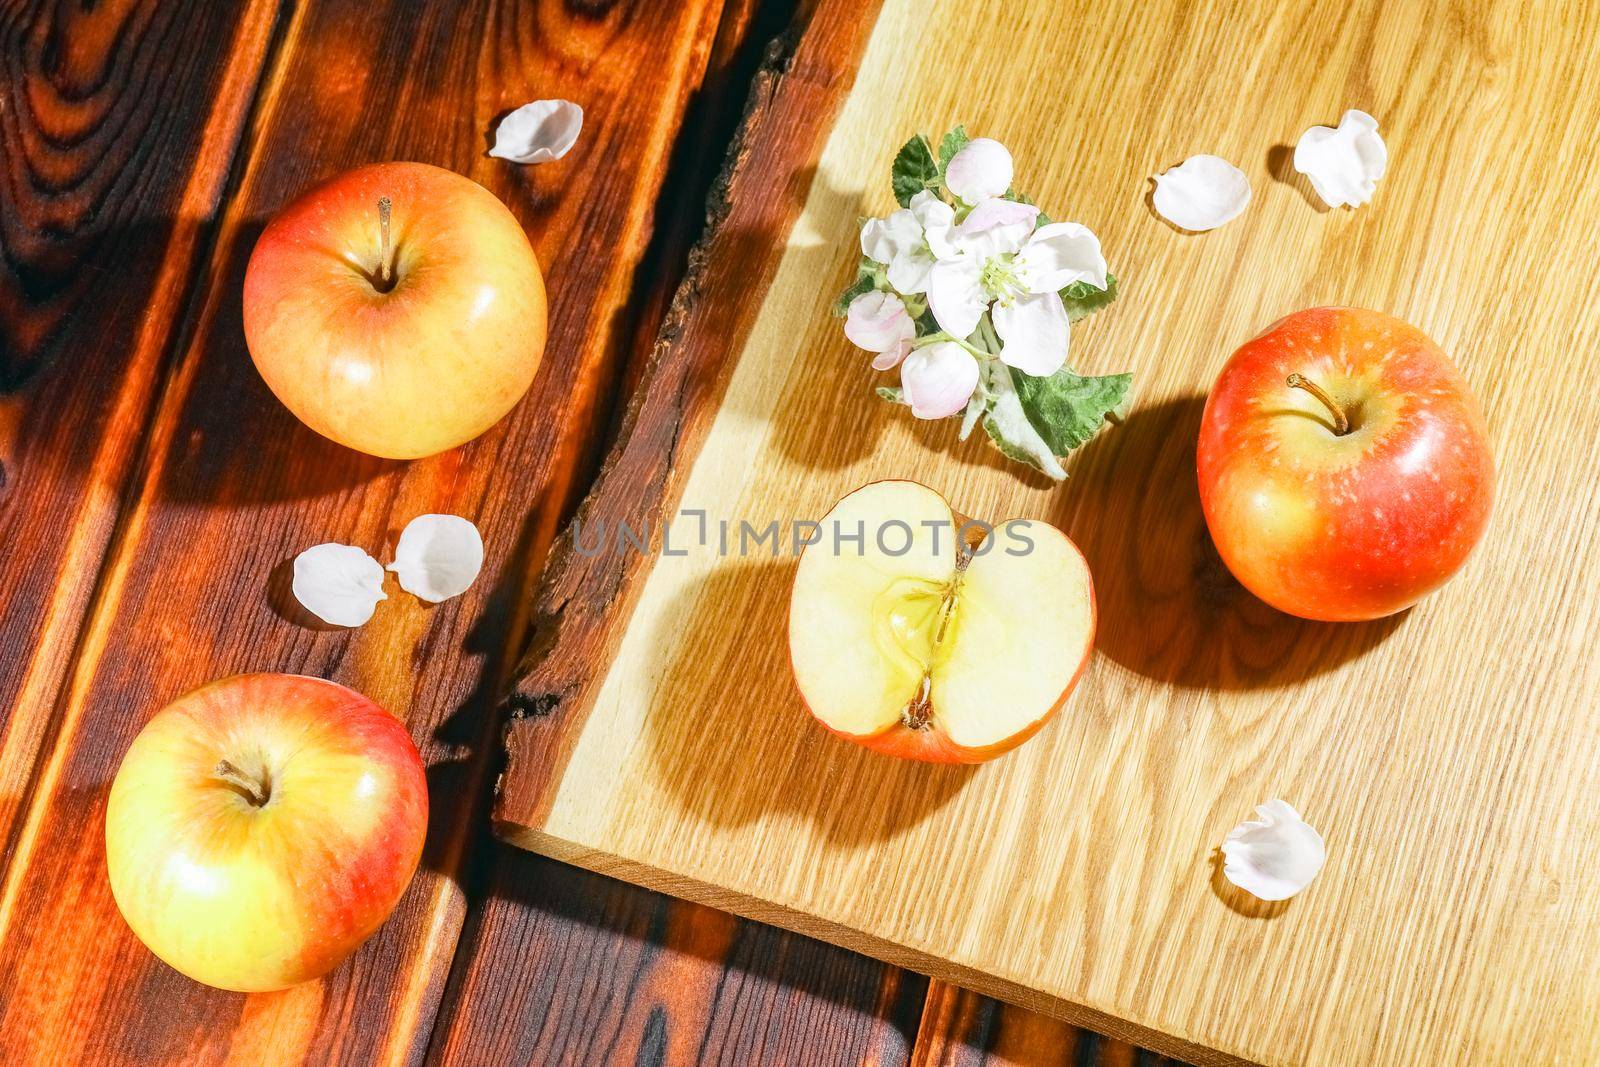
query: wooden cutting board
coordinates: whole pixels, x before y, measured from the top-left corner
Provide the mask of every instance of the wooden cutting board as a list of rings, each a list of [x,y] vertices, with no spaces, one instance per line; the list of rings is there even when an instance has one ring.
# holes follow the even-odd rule
[[[1600,551],[1597,232],[1600,6],[1518,3],[1016,2],[1012,0],[823,0],[806,32],[765,74],[692,281],[681,294],[618,449],[581,516],[587,545],[604,522],[611,545],[597,555],[560,551],[536,607],[543,624],[520,688],[497,810],[499,831],[531,849],[810,933],[1203,1062],[1348,1063],[1589,1062],[1600,1058]],[[1272,612],[1233,584],[1209,546],[1194,486],[1194,442],[1204,395],[1230,351],[1283,313],[1326,302],[1373,306],[1415,322],[1453,354],[1483,400],[1499,462],[1498,508],[1483,546],[1452,584],[1403,616],[1367,625],[1312,625]],[[884,476],[922,479],[972,516],[1044,518],[1069,531],[1092,563],[1102,612],[1096,656],[1065,712],[1018,752],[976,769],[897,763],[830,737],[806,716],[788,672],[785,632],[792,555],[718,556],[716,524],[816,518],[853,487]],[[854,267],[857,216],[890,210],[889,160],[910,131],[937,134],[956,122],[1007,142],[1018,158],[1017,184],[1054,215],[1092,226],[1125,286],[1117,303],[1074,330],[1073,361],[1081,372],[1134,371],[1139,398],[1131,417],[1083,449],[1058,487],[873,398],[874,375],[827,310]],[[1215,846],[1268,797],[1290,800],[1327,838],[1330,859],[1320,878],[1292,902],[1265,906],[1220,879]],[[1378,116],[1392,161],[1371,206],[1326,212],[1288,168],[1289,145],[1311,124],[1334,124],[1347,106]],[[1231,158],[1249,175],[1255,198],[1243,217],[1208,235],[1177,233],[1150,213],[1147,176],[1200,151]],[[615,521],[659,520],[703,510],[713,535],[698,547],[692,517],[674,526],[672,556],[615,549]]]

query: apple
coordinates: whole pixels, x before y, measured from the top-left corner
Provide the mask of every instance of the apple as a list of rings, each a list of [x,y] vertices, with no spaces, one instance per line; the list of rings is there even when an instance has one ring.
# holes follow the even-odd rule
[[[1096,627],[1095,601],[1089,568],[1077,547],[1061,531],[1041,522],[1014,520],[993,527],[961,517],[938,492],[912,481],[880,481],[860,488],[840,500],[822,521],[800,557],[790,601],[789,642],[793,671],[802,697],[814,716],[831,731],[870,749],[903,758],[945,763],[977,763],[1000,755],[1027,740],[1064,704],[1087,663]]]
[[[492,193],[464,176],[430,165],[400,162],[366,166],[343,174],[303,194],[271,220],[255,245],[244,280],[243,323],[250,355],[269,388],[307,426],[338,443],[379,457],[406,459],[442,452],[478,436],[509,412],[533,381],[546,340],[546,294],[536,255],[516,218]]]
[[[1474,395],[1443,351],[1419,330],[1391,316],[1357,308],[1321,307],[1290,314],[1238,349],[1223,369],[1206,403],[1197,447],[1198,482],[1205,519],[1222,560],[1247,589],[1279,610],[1308,619],[1330,621],[1369,620],[1401,611],[1447,580],[1460,568],[1485,531],[1491,508],[1495,470],[1484,421]]]
[[[366,697],[339,684],[315,678],[264,673],[229,677],[192,691],[158,712],[135,738],[112,784],[106,816],[107,868],[114,899],[133,932],[156,955],[191,979],[237,992],[275,990],[319,977],[337,965],[387,919],[412,877],[420,857],[429,816],[424,767],[404,725]]]

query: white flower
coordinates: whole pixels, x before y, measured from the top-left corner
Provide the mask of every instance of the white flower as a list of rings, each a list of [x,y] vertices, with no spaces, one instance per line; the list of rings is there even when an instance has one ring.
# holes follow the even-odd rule
[[[1266,901],[1276,901],[1289,898],[1305,887],[1321,869],[1326,859],[1325,843],[1317,831],[1304,822],[1294,808],[1283,800],[1275,799],[1255,807],[1260,819],[1246,821],[1230,832],[1221,847],[1225,858],[1224,875],[1231,883]]]
[[[872,218],[863,225],[860,238],[862,252],[867,258],[887,266],[887,276],[892,287],[901,294],[910,295],[926,291],[929,270],[935,261],[935,251],[944,247],[944,237],[954,223],[954,211],[931,191],[924,190],[913,197],[908,208],[901,208],[884,219]]]
[[[488,155],[520,163],[542,163],[560,159],[573,147],[582,128],[583,112],[579,105],[565,100],[538,100],[517,108],[502,119],[495,131],[495,142]]]
[[[403,530],[396,546],[394,560],[387,569],[396,573],[401,587],[425,601],[436,603],[458,595],[471,586],[480,572],[484,558],[484,548],[481,536],[473,523],[459,515],[425,514],[412,519]]]
[[[306,549],[294,559],[291,591],[301,605],[323,621],[339,626],[352,627],[362,625],[371,618],[377,602],[387,598],[383,590],[384,570],[378,562],[360,548],[336,543],[324,543]]]
[[[901,365],[901,380],[904,397],[916,418],[939,419],[957,413],[965,407],[978,385],[980,369],[975,357],[959,344],[952,341],[938,341],[912,350]]]
[[[887,370],[898,364],[908,351],[916,332],[916,327],[899,296],[891,292],[873,291],[856,296],[849,305],[844,331],[848,339],[858,347],[876,354],[871,364],[875,370]]]
[[[1238,216],[1249,203],[1251,196],[1250,184],[1242,171],[1226,160],[1213,155],[1194,155],[1181,164],[1154,177],[1156,187],[1153,196],[1154,209],[1166,220],[1183,229],[1191,231],[1207,231],[1218,227]]]
[[[1068,354],[1069,324],[1058,290],[1080,280],[1102,289],[1106,287],[1106,266],[1097,237],[1076,223],[1056,223],[1035,229],[1038,208],[1004,199],[985,199],[951,232],[928,275],[928,303],[942,330],[961,340],[970,336],[993,304],[993,323],[1002,345],[998,357],[1006,364],[1031,375],[1048,376],[1060,369]]]
[[[970,141],[954,155],[947,166],[945,179],[947,188],[968,205],[975,205],[985,200],[1003,195],[1011,187],[1014,171],[1012,155],[1000,142],[989,138],[978,138]]]
[[[1387,161],[1387,147],[1377,132],[1377,121],[1367,113],[1353,109],[1345,112],[1337,129],[1314,125],[1302,135],[1296,147],[1293,160],[1295,170],[1307,176],[1318,194],[1332,208],[1344,206],[1354,207],[1368,202],[1373,194],[1376,183],[1385,173]]]

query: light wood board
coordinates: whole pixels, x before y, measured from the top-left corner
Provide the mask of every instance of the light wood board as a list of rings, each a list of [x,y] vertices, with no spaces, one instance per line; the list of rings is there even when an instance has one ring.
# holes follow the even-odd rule
[[[968,515],[1052,520],[1083,547],[1096,578],[1102,621],[1095,659],[1065,712],[1018,752],[973,770],[898,763],[845,744],[810,721],[789,677],[784,627],[793,558],[720,558],[713,547],[646,560],[563,561],[540,600],[547,636],[534,648],[497,813],[501,831],[527,847],[815,934],[1200,1060],[1311,1064],[1589,1062],[1600,1059],[1600,501],[1600,404],[1591,370],[1600,342],[1595,129],[1600,129],[1600,6],[1526,3],[1090,3],[886,0],[835,119],[808,41],[744,148],[708,268],[585,515],[593,520],[651,493],[659,514],[702,508],[713,523],[817,518],[854,486],[885,476],[924,480]],[[1367,625],[1315,625],[1280,616],[1237,588],[1211,552],[1194,487],[1194,441],[1204,394],[1233,348],[1286,312],[1327,302],[1377,307],[1416,323],[1452,353],[1483,401],[1500,467],[1496,511],[1484,544],[1452,584],[1401,617]],[[872,397],[876,376],[827,311],[853,267],[856,216],[890,210],[889,159],[911,130],[938,133],[955,122],[1007,142],[1018,158],[1017,183],[1051,213],[1093,227],[1124,287],[1118,303],[1075,329],[1072,360],[1081,372],[1134,371],[1135,412],[1079,453],[1059,488]],[[1290,903],[1259,905],[1221,881],[1215,849],[1227,831],[1270,796],[1288,799],[1326,836],[1330,858],[1320,878]],[[1390,171],[1365,209],[1327,212],[1287,167],[1290,144],[1350,106],[1375,114],[1391,150]],[[1147,176],[1200,151],[1234,159],[1251,179],[1255,198],[1243,217],[1206,236],[1175,233],[1149,211]],[[788,98],[831,123],[814,144],[782,122]],[[809,33],[834,34],[860,10],[824,1]],[[792,227],[751,205],[788,196],[804,205]],[[698,370],[673,367],[674,346],[717,357]],[[705,305],[742,300],[749,318]]]

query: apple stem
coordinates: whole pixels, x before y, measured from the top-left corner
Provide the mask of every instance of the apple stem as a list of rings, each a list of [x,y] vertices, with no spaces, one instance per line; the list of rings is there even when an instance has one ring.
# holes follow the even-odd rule
[[[380,198],[377,204],[380,228],[381,253],[379,279],[385,290],[393,284],[393,275],[391,232],[391,199],[385,196]]]
[[[1321,387],[1301,374],[1297,372],[1289,375],[1285,382],[1289,387],[1302,389],[1312,394],[1330,411],[1334,421],[1334,432],[1336,436],[1345,436],[1350,429],[1348,416],[1341,406]]]
[[[216,764],[213,774],[242,796],[254,807],[263,807],[270,797],[269,789],[265,781],[259,781],[247,775],[228,760],[222,759]]]

